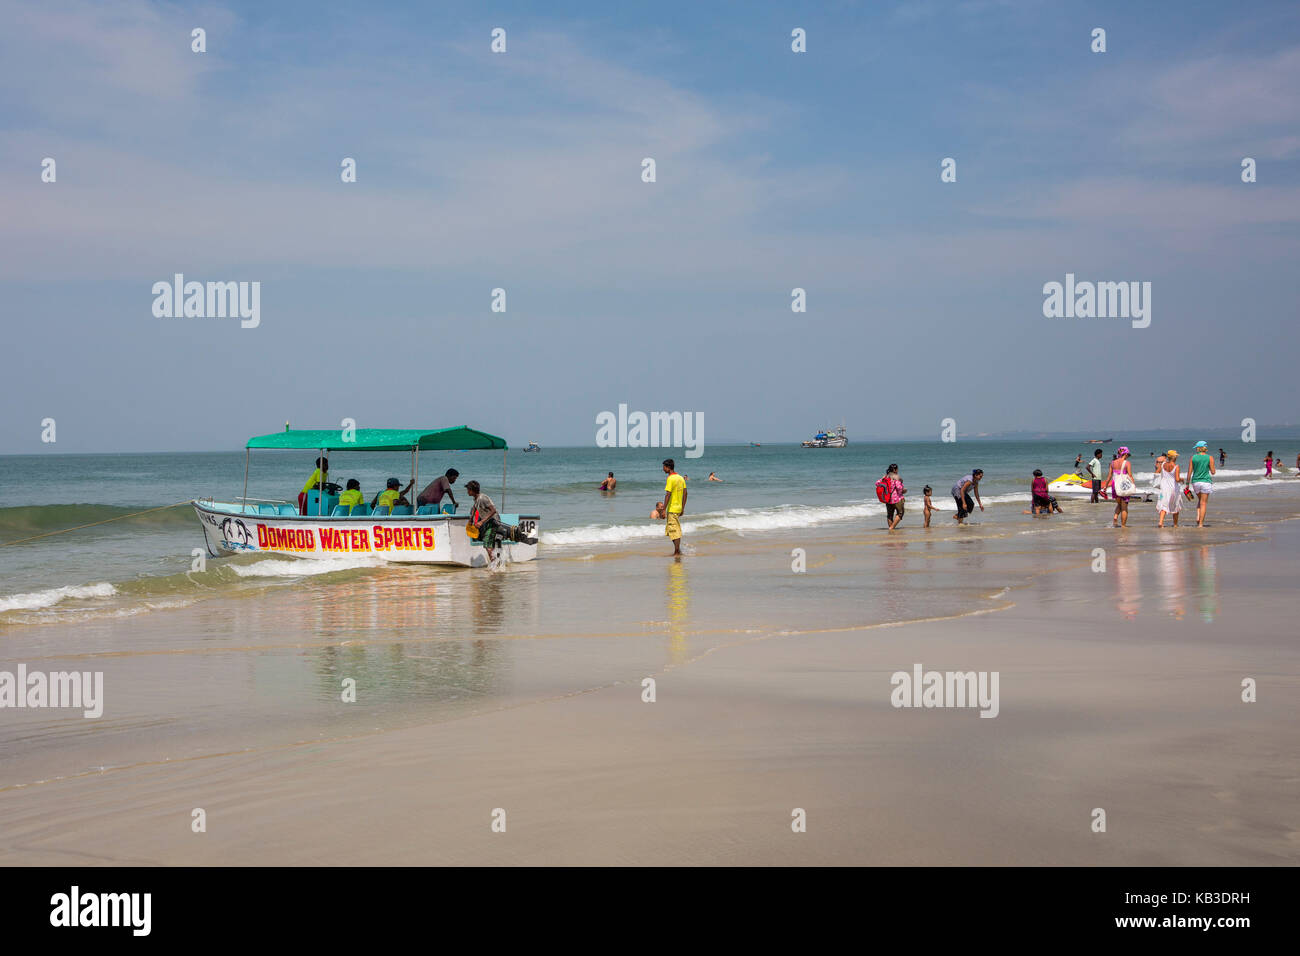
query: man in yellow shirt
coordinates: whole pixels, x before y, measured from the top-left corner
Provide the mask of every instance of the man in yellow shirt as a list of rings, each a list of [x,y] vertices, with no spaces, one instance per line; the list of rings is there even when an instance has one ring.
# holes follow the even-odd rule
[[[371,504],[372,508],[379,507],[409,506],[409,502],[404,495],[412,489],[413,482],[409,483],[405,489],[399,490],[400,482],[397,478],[389,478],[386,483],[386,489],[376,495]]]
[[[324,486],[328,479],[328,459],[324,457],[317,457],[316,462],[316,468],[304,486],[298,497],[301,515],[307,515],[307,493],[316,488],[324,494]]]
[[[674,543],[673,555],[681,555],[680,547],[682,534],[680,522],[680,518],[683,513],[687,497],[687,491],[684,478],[675,472],[675,463],[673,459],[665,459],[663,463],[663,470],[668,476],[665,487],[665,498],[663,504],[663,509],[666,515],[666,534]]]
[[[338,502],[339,506],[350,508],[364,503],[364,499],[358,479],[348,479],[346,489],[340,497]]]

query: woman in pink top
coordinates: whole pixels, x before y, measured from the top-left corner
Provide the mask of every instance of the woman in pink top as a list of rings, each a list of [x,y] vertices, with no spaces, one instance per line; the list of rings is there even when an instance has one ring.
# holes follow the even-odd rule
[[[906,490],[899,475],[897,464],[890,464],[885,475],[888,486],[886,505],[886,512],[888,523],[888,530],[894,530],[901,521],[904,514],[904,501]]]
[[[1132,469],[1130,461],[1130,451],[1127,446],[1120,446],[1117,456],[1110,464],[1110,470],[1107,477],[1107,483],[1116,502],[1116,507],[1111,527],[1127,527],[1129,496],[1118,495],[1115,490],[1115,479],[1121,475],[1127,475],[1132,481]]]

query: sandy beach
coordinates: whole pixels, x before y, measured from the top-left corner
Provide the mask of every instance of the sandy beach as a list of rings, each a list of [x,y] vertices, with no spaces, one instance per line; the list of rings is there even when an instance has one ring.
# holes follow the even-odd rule
[[[1070,526],[1000,515],[975,528],[825,533],[698,539],[680,563],[666,559],[660,542],[515,566],[500,574],[399,569],[90,623],[7,628],[2,667],[103,670],[107,706],[98,721],[65,711],[8,711],[0,773],[0,863],[13,864],[627,864],[882,864],[1295,865],[1300,859],[1295,728],[1300,717],[1300,649],[1295,645],[1293,582],[1300,540],[1289,502],[1217,502],[1210,528],[1156,532],[1144,511],[1126,532],[1109,530],[1109,508],[1082,509]],[[971,708],[894,708],[890,675],[916,666],[1000,674],[998,715],[986,720]],[[791,572],[791,551],[805,548],[808,571]],[[1258,702],[1242,702],[1242,679],[1257,681]],[[357,702],[341,701],[343,679],[357,680]],[[191,832],[193,808],[206,811],[206,833]],[[1106,548],[1107,570],[1093,571],[1093,547]],[[806,833],[791,832],[794,809],[806,811]],[[1106,810],[1106,832],[1092,832],[1094,808]],[[644,678],[655,679],[655,702],[642,702]],[[491,827],[496,810],[505,810],[505,833]]]

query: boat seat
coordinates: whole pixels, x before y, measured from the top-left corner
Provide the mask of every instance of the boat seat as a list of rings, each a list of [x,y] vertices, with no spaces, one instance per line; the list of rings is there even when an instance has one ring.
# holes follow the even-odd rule
[[[265,515],[278,515],[279,511],[277,506],[273,504],[258,504],[258,514]]]
[[[363,502],[363,503],[353,506],[350,511],[350,517],[366,517],[370,515],[370,510],[369,505]]]
[[[385,506],[379,505],[374,508],[371,514],[375,516],[391,516],[391,506]]]
[[[447,514],[454,515],[456,512],[456,506],[449,501],[440,503],[438,514]]]
[[[297,516],[299,513],[297,506],[290,504],[280,504],[278,507],[278,513],[282,516]]]
[[[438,505],[427,504],[425,505],[420,505],[417,510],[417,515],[433,515],[438,513]]]
[[[331,513],[331,517],[347,517],[350,511],[349,506],[336,505]]]
[[[411,506],[396,505],[391,508],[391,515],[396,516],[409,516],[413,514]]]

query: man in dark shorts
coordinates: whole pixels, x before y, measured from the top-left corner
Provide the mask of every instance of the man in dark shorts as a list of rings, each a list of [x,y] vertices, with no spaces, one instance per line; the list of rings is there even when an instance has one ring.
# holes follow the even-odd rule
[[[447,470],[445,474],[437,478],[424,488],[417,498],[417,506],[438,505],[445,494],[449,498],[453,507],[458,507],[457,503],[451,488],[459,476],[459,472],[453,468]]]
[[[977,503],[980,510],[984,510],[980,497],[978,485],[983,475],[982,469],[975,468],[970,474],[960,479],[952,488],[952,493],[958,509],[954,519],[962,523],[966,517],[972,513]],[[975,501],[971,497],[973,491]]]
[[[1103,450],[1097,449],[1093,458],[1088,463],[1087,467],[1091,480],[1091,503],[1098,503],[1102,486]]]

